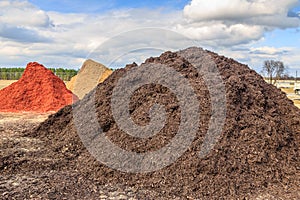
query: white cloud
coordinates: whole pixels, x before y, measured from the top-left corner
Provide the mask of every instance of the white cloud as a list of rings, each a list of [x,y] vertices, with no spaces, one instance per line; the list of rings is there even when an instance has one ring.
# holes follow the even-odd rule
[[[251,45],[262,40],[266,32],[279,28],[290,28],[299,27],[299,17],[288,17],[288,11],[296,1],[292,0],[268,0],[238,0],[210,1],[194,0],[181,11],[175,11],[136,9],[114,10],[104,13],[71,13],[47,12],[38,8],[27,1],[16,1],[2,0],[0,4],[0,56],[1,64],[12,63],[25,66],[25,62],[38,61],[48,66],[79,67],[93,49],[102,43],[102,54],[106,56],[106,60],[97,60],[101,62],[108,62],[114,59],[118,62],[128,63],[134,60],[141,61],[153,53],[157,54],[155,48],[167,50],[163,48],[176,49],[185,48],[188,43],[181,34],[193,40],[195,45],[201,46],[248,63],[254,66],[259,66],[263,60],[269,57],[286,59],[290,65],[295,65],[297,56],[294,52],[300,52],[294,49],[269,47],[265,45],[257,48],[250,48]],[[167,30],[172,30],[178,33],[169,35],[172,31],[156,31],[150,28],[163,28]],[[136,49],[141,51],[127,56],[122,55]],[[245,50],[237,50],[232,47],[243,47]],[[288,58],[284,50],[288,50],[288,55],[295,55]],[[96,56],[100,52],[95,51],[92,56]],[[149,47],[147,52],[142,47]],[[110,38],[114,39],[106,43]]]
[[[50,20],[47,14],[30,3],[26,1],[18,1],[2,0],[0,4],[0,24],[8,24],[12,26],[33,27],[46,27],[50,25]]]
[[[134,49],[140,45],[139,42],[148,43],[143,46],[151,46],[151,41],[147,38],[152,38],[156,35],[138,34],[139,30],[135,31],[132,30],[153,27],[173,27],[180,19],[180,12],[168,13],[164,14],[159,11],[141,10],[122,10],[114,11],[102,15],[100,14],[65,14],[54,12],[48,12],[54,26],[51,30],[46,30],[39,32],[52,38],[59,47],[65,46],[68,48],[61,48],[66,52],[72,52],[73,56],[78,57],[81,51],[81,57],[83,58],[89,54],[93,50],[102,43],[112,38],[119,44],[109,43],[115,47],[114,52],[111,52],[109,58],[120,56],[122,51],[124,53]],[[131,34],[135,36],[128,39],[127,31],[132,31]],[[107,57],[104,62],[110,63]],[[123,38],[119,38],[118,35],[123,35]],[[118,51],[120,55],[112,55],[117,53]],[[133,39],[136,39],[134,44]]]
[[[5,40],[11,40],[23,43],[49,42],[51,41],[47,38],[39,34],[39,29],[46,28],[51,25],[50,20],[47,14],[43,11],[37,8],[33,5],[26,1],[14,1],[4,0],[0,2],[0,36]]]
[[[59,62],[65,66],[79,67],[88,54],[102,43],[115,36],[121,35],[125,36],[127,31],[136,30],[131,32],[132,35],[131,40],[119,38],[117,42],[122,44],[109,54],[112,59],[122,55],[123,53],[137,48],[142,45],[147,47],[151,46],[153,42],[160,42],[159,46],[166,42],[161,39],[158,31],[155,32],[151,35],[143,34],[139,34],[137,29],[152,27],[160,27],[171,28],[182,19],[180,11],[167,13],[163,13],[159,10],[129,9],[127,10],[117,10],[103,14],[88,14],[84,13],[78,14],[70,13],[70,14],[54,12],[45,12],[50,20],[52,25],[47,27],[22,27],[14,26],[16,35],[12,34],[2,34],[0,25],[0,46],[3,47],[1,52],[3,57],[16,63],[20,64],[24,60],[32,59],[31,61],[38,60],[46,65],[55,65],[59,66]],[[181,44],[181,41],[173,41],[174,44]],[[132,39],[138,39],[134,44]],[[17,45],[23,50],[17,50]],[[28,33],[28,38],[27,36],[21,32]],[[16,55],[11,55],[14,50]],[[121,55],[113,55],[118,52]],[[142,56],[138,55],[139,60]],[[116,47],[117,45],[110,43]],[[152,38],[154,41],[148,39]],[[30,40],[29,36],[32,36]]]
[[[289,52],[293,49],[285,47],[278,48],[266,46],[262,46],[264,47],[252,48],[254,47],[250,48],[250,53],[255,54],[273,55],[278,55],[290,53]]]
[[[179,31],[188,37],[192,39],[198,40],[200,43],[214,47],[219,46],[229,46],[247,43],[249,43],[249,41],[261,39],[265,31],[263,27],[252,25],[238,24],[228,25],[220,23],[216,23],[212,24],[209,23],[200,25],[195,24],[191,25],[190,24],[182,25],[178,25],[175,30]]]
[[[20,42],[26,43],[45,42],[49,41],[51,40],[46,37],[41,36],[37,31],[28,29],[26,28],[19,27],[7,25],[3,24],[5,25],[0,24],[0,35],[3,39],[14,40]]]
[[[198,21],[213,20],[232,20],[250,18],[257,16],[263,17],[265,16],[282,15],[286,15],[289,9],[293,6],[299,2],[296,0],[221,0],[212,0],[208,1],[204,0],[192,0],[191,3],[184,8],[184,13],[186,17],[192,20]]]
[[[178,25],[177,25],[176,29],[192,39],[200,40],[202,44],[208,45],[214,48],[227,47],[245,44],[250,44],[253,42],[257,42],[263,39],[266,32],[278,29],[296,28],[300,26],[300,21],[299,17],[291,17],[290,13],[291,13],[290,9],[298,3],[300,3],[296,0],[214,0],[207,1],[205,0],[193,0],[187,5],[186,5],[183,11],[186,22]]]
[[[283,61],[283,63],[288,67],[290,75],[294,75],[295,70],[300,70],[299,56],[300,52],[300,48],[298,47],[288,47],[290,46],[282,47],[263,46],[259,47],[249,47],[249,45],[243,45],[243,47],[239,48],[227,48],[221,49],[217,52],[226,56],[226,57],[230,57],[234,58],[243,63],[248,65],[255,70],[260,73],[262,68],[263,62],[266,60],[278,60]]]

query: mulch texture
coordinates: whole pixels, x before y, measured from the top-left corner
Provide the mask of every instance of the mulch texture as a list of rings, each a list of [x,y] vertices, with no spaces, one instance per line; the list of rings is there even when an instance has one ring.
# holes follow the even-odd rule
[[[247,66],[217,54],[197,48],[192,48],[175,53],[169,52],[164,53],[159,57],[146,59],[146,63],[161,63],[176,70],[188,79],[198,97],[200,110],[199,129],[194,140],[189,148],[176,162],[158,171],[146,173],[127,173],[112,169],[100,163],[88,152],[78,136],[76,126],[88,126],[88,124],[74,124],[72,106],[67,106],[51,116],[25,136],[38,139],[44,143],[44,155],[53,159],[46,162],[26,162],[18,163],[3,161],[1,173],[10,174],[15,172],[42,171],[49,170],[62,172],[72,170],[96,184],[101,185],[109,184],[156,192],[143,196],[138,197],[142,199],[170,199],[174,198],[185,199],[235,199],[278,198],[299,199],[300,171],[299,153],[300,131],[300,111],[286,95],[274,86],[267,84],[261,76]],[[154,103],[159,103],[165,106],[167,120],[162,130],[154,136],[147,139],[136,138],[126,134],[117,126],[111,111],[111,100],[112,92],[118,81],[127,71],[139,67],[132,63],[123,69],[117,70],[95,89],[95,98],[90,94],[73,106],[84,111],[83,116],[87,121],[91,118],[91,105],[95,105],[99,122],[107,138],[123,149],[140,153],[157,150],[166,145],[175,134],[180,123],[180,108],[177,98],[168,88],[155,84],[148,84],[136,90],[129,105],[131,116],[136,124],[143,125],[149,123],[149,110]],[[211,104],[209,92],[202,75],[198,73],[185,56],[195,52],[199,52],[192,56],[202,56],[207,53],[215,63],[225,84],[226,106],[226,120],[219,140],[210,153],[203,158],[198,157],[204,137],[209,126],[208,122],[211,116]],[[74,188],[74,193],[80,193],[80,188]],[[67,191],[67,197],[72,197],[72,191]]]

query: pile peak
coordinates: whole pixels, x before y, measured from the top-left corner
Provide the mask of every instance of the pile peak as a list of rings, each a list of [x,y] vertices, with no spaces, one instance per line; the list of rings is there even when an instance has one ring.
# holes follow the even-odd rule
[[[76,76],[72,77],[72,78],[67,84],[67,88],[69,89],[81,99],[88,93],[97,86],[98,83],[102,83],[107,77],[111,75],[112,72],[113,71],[102,64],[95,61],[91,59],[87,59],[83,64],[80,70]]]

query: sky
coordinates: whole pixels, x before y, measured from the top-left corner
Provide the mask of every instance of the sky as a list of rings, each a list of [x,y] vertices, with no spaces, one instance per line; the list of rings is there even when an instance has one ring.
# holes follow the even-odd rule
[[[58,67],[79,69],[85,59],[90,58],[102,63],[112,68],[124,67],[125,64],[135,62],[139,63],[151,56],[157,56],[164,51],[169,50],[175,51],[190,46],[199,46],[225,56],[233,58],[260,72],[264,60],[274,59],[283,61],[288,68],[290,75],[294,75],[296,70],[300,70],[300,0],[200,0],[146,0],[142,1],[124,0],[115,0],[109,1],[93,0],[0,0],[0,67],[25,67],[28,62],[37,61],[48,67]]]

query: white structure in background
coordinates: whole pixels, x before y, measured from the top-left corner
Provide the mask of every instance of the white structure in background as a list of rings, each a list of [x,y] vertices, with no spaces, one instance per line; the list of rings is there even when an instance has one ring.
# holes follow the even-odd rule
[[[295,83],[294,86],[294,90],[295,94],[300,94],[300,83]]]
[[[275,86],[278,88],[292,88],[292,84],[289,82],[277,82],[276,84],[275,82]]]

